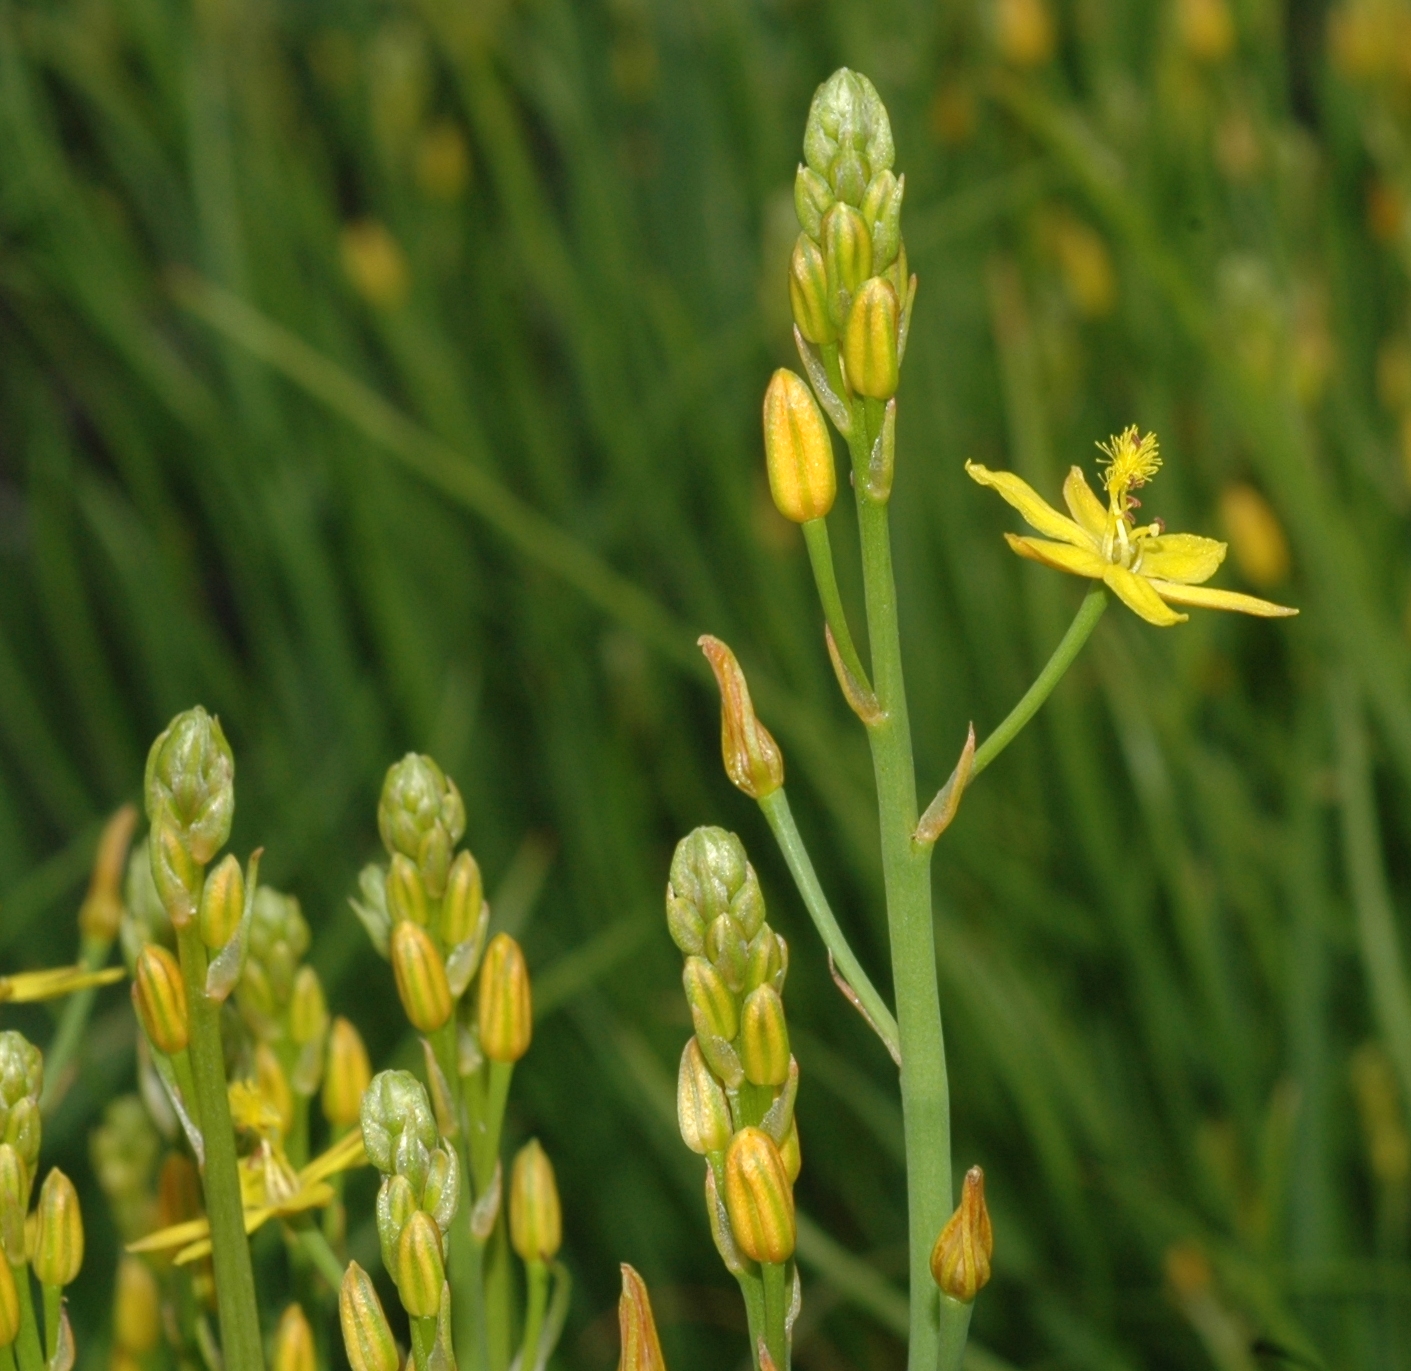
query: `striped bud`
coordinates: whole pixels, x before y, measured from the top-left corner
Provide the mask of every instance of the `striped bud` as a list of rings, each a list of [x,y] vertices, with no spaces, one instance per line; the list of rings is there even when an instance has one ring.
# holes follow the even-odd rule
[[[149,835],[148,852],[153,883],[163,908],[174,927],[184,929],[196,917],[202,878],[201,868],[185,845],[177,827],[163,819],[154,823]]]
[[[403,1231],[412,1214],[418,1210],[416,1194],[406,1176],[394,1175],[384,1178],[376,1197],[375,1221],[384,1268],[395,1277],[398,1269],[400,1239]]]
[[[293,1042],[301,1046],[320,1040],[328,1028],[329,1020],[326,1002],[318,974],[311,965],[302,965],[295,977],[289,1013],[289,1032]]]
[[[184,981],[178,961],[172,953],[159,944],[148,943],[138,956],[131,993],[136,1012],[146,1034],[154,1046],[168,1056],[184,1051],[189,1041],[188,1013]]]
[[[84,1233],[77,1192],[68,1177],[57,1168],[52,1168],[46,1177],[40,1193],[37,1209],[37,1226],[33,1264],[35,1274],[42,1284],[54,1287],[68,1286],[80,1272],[84,1254]]]
[[[790,258],[788,282],[792,314],[800,333],[807,341],[816,345],[830,344],[838,338],[838,328],[833,319],[829,307],[828,277],[823,253],[818,243],[804,232],[798,238]]]
[[[993,1233],[984,1195],[984,1176],[981,1168],[976,1166],[967,1171],[963,1184],[961,1202],[938,1236],[931,1255],[930,1265],[933,1278],[943,1293],[960,1302],[970,1303],[990,1279],[993,1248]]]
[[[414,863],[402,853],[393,853],[386,880],[386,897],[388,909],[394,922],[408,921],[425,928],[429,922],[427,893],[422,877]]]
[[[391,961],[398,994],[409,1022],[422,1033],[431,1033],[442,1027],[451,1017],[453,1003],[443,961],[429,934],[419,925],[404,919],[393,928],[390,945]]]
[[[439,1312],[445,1276],[440,1230],[430,1215],[418,1210],[410,1216],[402,1230],[398,1245],[396,1274],[398,1291],[404,1308],[413,1318],[432,1318]]]
[[[768,1135],[758,1128],[746,1127],[736,1132],[726,1156],[725,1183],[725,1203],[735,1241],[742,1252],[756,1262],[784,1263],[793,1253],[796,1237],[793,1193],[779,1149]]]
[[[474,934],[480,924],[484,905],[483,882],[478,864],[469,852],[461,852],[450,866],[442,905],[441,932],[443,943],[449,948],[455,947]]]
[[[896,260],[900,246],[900,217],[905,188],[905,178],[896,176],[889,170],[883,170],[874,177],[864,196],[860,211],[871,235],[872,243],[872,271],[880,275]]]
[[[771,985],[764,984],[751,991],[742,1008],[739,1053],[746,1078],[756,1085],[782,1085],[788,1077],[790,1058],[789,1036],[782,999]]]
[[[285,1309],[277,1327],[272,1350],[271,1371],[317,1371],[318,1364],[313,1332],[306,1315],[298,1304],[291,1304]]]
[[[370,1061],[364,1044],[356,1028],[347,1018],[340,1016],[333,1020],[329,1037],[321,1101],[325,1117],[334,1130],[346,1129],[358,1122],[362,1098],[371,1080]]]
[[[562,1240],[561,1208],[553,1167],[537,1140],[533,1139],[517,1153],[512,1167],[509,1198],[509,1230],[512,1247],[524,1262],[548,1262],[557,1254]]]
[[[722,1150],[727,1147],[733,1131],[727,1099],[719,1082],[706,1063],[696,1038],[692,1037],[686,1044],[679,1067],[677,1100],[678,1122],[683,1140],[689,1149],[701,1155]]]
[[[113,1335],[116,1346],[133,1357],[144,1356],[156,1347],[162,1336],[159,1289],[156,1278],[147,1262],[136,1256],[124,1255],[120,1258],[116,1274],[113,1313]]]
[[[794,187],[794,202],[797,218],[804,233],[816,242],[822,237],[822,219],[836,200],[827,182],[812,169],[801,163],[797,169]]]
[[[822,246],[827,278],[827,301],[831,323],[840,330],[847,320],[853,301],[863,284],[872,274],[872,243],[867,224],[859,211],[848,204],[839,202],[832,207],[824,217]]]
[[[647,1287],[638,1273],[629,1264],[621,1264],[622,1292],[619,1303],[619,1320],[621,1339],[621,1353],[618,1371],[666,1371],[666,1366],[653,1316]]]
[[[715,920],[707,931],[705,941],[705,954],[732,992],[739,994],[743,989],[746,966],[746,944],[738,925],[729,915],[723,914]]]
[[[739,1027],[738,1011],[735,998],[714,966],[702,957],[687,958],[683,972],[683,986],[697,1032],[701,1036],[719,1038],[729,1042],[735,1038]]]
[[[30,1188],[30,1172],[25,1161],[14,1146],[0,1143],[0,1245],[7,1261],[17,1264],[25,1260],[25,1237],[24,1228]]]
[[[782,754],[772,735],[756,716],[744,674],[728,644],[710,635],[703,635],[698,642],[714,673],[721,695],[721,721],[722,755],[728,777],[735,786],[754,800],[763,800],[784,785],[784,764]]]
[[[418,1194],[425,1183],[433,1152],[439,1141],[434,1115],[424,1086],[409,1072],[402,1070],[384,1070],[375,1076],[363,1096],[360,1114],[360,1121],[365,1149],[372,1164],[385,1175],[395,1173],[406,1177]]]
[[[872,398],[886,400],[895,395],[899,378],[898,342],[899,313],[898,296],[891,283],[879,277],[873,277],[863,285],[851,307],[842,341],[842,354],[847,382],[854,392]]]
[[[38,1161],[42,1131],[42,1120],[38,1104],[32,1097],[23,1097],[9,1109],[2,1140],[12,1146],[26,1166],[28,1175],[32,1178]]]
[[[743,987],[747,993],[766,983],[772,984],[776,990],[782,989],[782,973],[786,965],[787,946],[784,940],[767,927],[763,927],[747,946]]]
[[[233,854],[228,854],[206,878],[201,897],[198,916],[198,927],[203,943],[211,950],[223,949],[234,934],[243,915],[245,903],[245,880],[239,861]]]
[[[807,383],[793,371],[783,368],[776,370],[764,395],[763,426],[768,478],[772,497],[781,515],[800,524],[827,515],[835,502],[837,486],[833,450],[822,414]]]
[[[9,1347],[19,1334],[20,1318],[18,1292],[13,1272],[8,1262],[0,1262],[0,1347]],[[22,1278],[28,1279],[27,1273],[23,1273]]]
[[[194,1162],[183,1153],[172,1151],[163,1160],[158,1176],[157,1197],[157,1228],[163,1228],[190,1221],[201,1214],[203,1203],[201,1178]]]
[[[439,1147],[432,1151],[426,1179],[423,1188],[419,1207],[434,1219],[444,1235],[448,1231],[459,1203],[459,1164],[455,1151]]]
[[[520,945],[506,933],[500,933],[489,943],[479,977],[478,1025],[481,1049],[490,1060],[507,1063],[519,1060],[527,1051],[531,1041],[533,1025],[530,978]]]
[[[396,1343],[371,1278],[357,1263],[353,1262],[347,1267],[339,1292],[340,1323],[347,1355],[353,1371],[400,1371],[401,1363]]]
[[[887,110],[869,78],[842,67],[817,88],[810,107],[803,145],[808,166],[829,184],[840,198],[856,204],[876,173],[893,165],[894,145]]]

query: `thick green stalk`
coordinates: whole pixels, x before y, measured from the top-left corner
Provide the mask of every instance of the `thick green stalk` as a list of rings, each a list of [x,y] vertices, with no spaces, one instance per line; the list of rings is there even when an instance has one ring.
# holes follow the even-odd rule
[[[787,1280],[788,1265],[784,1263],[763,1263],[761,1267],[764,1301],[764,1342],[779,1371],[789,1371],[789,1351],[785,1328],[789,1294]]]
[[[739,1275],[737,1279],[746,1308],[748,1333],[750,1341],[752,1364],[757,1369],[759,1365],[758,1346],[760,1339],[765,1336],[765,1308],[762,1278],[758,1275],[748,1273]]]
[[[537,1361],[537,1350],[542,1331],[549,1287],[549,1268],[543,1261],[532,1261],[526,1264],[527,1302],[520,1365],[521,1371],[533,1371]]]
[[[11,1267],[19,1301],[20,1317],[20,1326],[15,1345],[22,1371],[44,1371],[45,1361],[41,1346],[39,1328],[34,1309],[29,1269],[27,1263],[22,1262]]]
[[[244,1228],[243,1210],[220,1032],[220,1005],[205,994],[207,953],[193,922],[178,933],[181,969],[186,987],[190,1033],[189,1052],[205,1150],[204,1190],[209,1221],[225,1371],[264,1371],[260,1327],[249,1248]]]
[[[826,519],[820,518],[805,522],[802,526],[817,589],[826,620],[843,663],[863,689],[870,689],[870,682],[854,643],[837,584]]]

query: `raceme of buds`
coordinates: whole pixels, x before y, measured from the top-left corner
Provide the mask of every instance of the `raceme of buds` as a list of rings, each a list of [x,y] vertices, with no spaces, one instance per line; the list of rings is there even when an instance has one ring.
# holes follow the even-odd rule
[[[749,863],[739,837],[719,827],[702,826],[678,842],[671,865],[667,896],[668,929],[683,955],[700,955],[705,951],[704,940],[707,928],[721,913],[728,913],[739,926],[744,939],[753,940],[764,923],[766,910],[755,872]]]
[[[365,1149],[372,1164],[385,1175],[396,1174],[406,1177],[418,1195],[426,1183],[432,1152],[438,1145],[436,1123],[424,1086],[408,1071],[388,1070],[376,1074],[363,1096],[360,1119]]]
[[[864,283],[852,303],[842,337],[842,356],[847,382],[855,393],[885,401],[895,395],[899,379],[899,341],[900,309],[897,292],[890,282],[880,277],[873,277]]]
[[[398,1290],[403,1306],[411,1316],[420,1318],[433,1317],[439,1312],[445,1276],[440,1230],[430,1215],[418,1210],[409,1217],[399,1239],[395,1272]]]
[[[185,987],[179,963],[173,954],[159,944],[148,944],[141,952],[137,960],[131,993],[136,1013],[151,1043],[163,1053],[173,1055],[184,1050],[189,1042],[188,1012]]]
[[[204,867],[227,842],[234,810],[234,758],[217,719],[198,706],[178,714],[152,744],[147,760],[144,784],[147,813],[153,828],[170,826],[193,861]]]
[[[340,1323],[348,1359],[354,1371],[400,1371],[400,1359],[396,1343],[371,1278],[357,1263],[353,1262],[347,1267],[339,1292]]]
[[[784,785],[784,765],[781,751],[771,734],[756,717],[744,675],[731,649],[719,639],[704,634],[698,642],[714,673],[721,695],[722,754],[728,777],[738,788],[755,800],[763,799]]]
[[[198,915],[198,926],[203,943],[211,950],[223,949],[234,934],[243,915],[246,895],[244,876],[238,859],[232,854],[228,854],[207,877],[202,891]]]
[[[159,1287],[151,1268],[143,1258],[125,1254],[120,1258],[116,1274],[113,1313],[113,1335],[116,1346],[133,1357],[140,1357],[155,1349],[162,1335]]]
[[[393,928],[391,940],[391,961],[398,994],[409,1021],[422,1033],[430,1033],[442,1027],[450,1018],[454,1008],[444,962],[429,934],[420,925],[404,920]]]
[[[758,986],[746,999],[741,1012],[739,1055],[746,1078],[756,1085],[782,1085],[788,1077],[790,1058],[789,1037],[782,1000],[771,984]]]
[[[271,1365],[272,1371],[317,1371],[317,1356],[313,1331],[305,1314],[299,1304],[290,1304],[285,1310],[276,1329],[272,1352]]]
[[[499,933],[490,943],[486,950],[479,980],[478,1024],[481,1050],[489,1060],[507,1063],[517,1061],[527,1052],[531,1039],[533,1026],[530,979],[522,951],[516,941],[506,933]]]
[[[355,1026],[345,1017],[339,1016],[333,1020],[329,1036],[321,1101],[325,1117],[332,1127],[340,1130],[358,1123],[363,1094],[369,1086],[372,1076],[366,1048]]]
[[[400,853],[413,862],[424,880],[425,894],[438,900],[444,892],[452,853],[465,828],[465,806],[457,788],[430,757],[410,753],[388,769],[378,807],[379,831],[389,856]]]
[[[138,815],[134,806],[125,804],[109,818],[100,836],[87,892],[79,913],[79,926],[82,937],[109,944],[117,935],[123,911],[121,890],[129,846]]]
[[[773,500],[783,517],[801,524],[827,515],[834,503],[837,486],[832,444],[822,415],[807,383],[794,372],[783,368],[776,370],[765,393],[763,408],[763,427],[768,479]]]
[[[746,1126],[735,1133],[726,1156],[724,1197],[732,1234],[741,1251],[756,1262],[783,1263],[793,1254],[796,1236],[793,1194],[783,1161],[776,1143],[761,1129]]]
[[[16,1340],[20,1326],[20,1316],[18,1292],[14,1275],[8,1262],[2,1262],[0,1266],[0,1347],[8,1347]],[[27,1273],[22,1273],[22,1279],[28,1279]]]
[[[77,1193],[72,1183],[63,1172],[54,1167],[45,1178],[38,1201],[35,1245],[32,1263],[35,1274],[42,1284],[54,1287],[67,1286],[75,1279],[82,1265],[84,1250],[84,1232]]]
[[[683,1052],[679,1070],[677,1099],[678,1121],[682,1137],[688,1148],[700,1155],[723,1150],[728,1146],[733,1130],[728,1103],[723,1089],[706,1062],[696,1039],[692,1036]]]
[[[891,167],[895,155],[889,117],[881,99],[869,78],[842,67],[817,88],[809,111],[803,145],[807,164],[831,189],[835,197],[852,205],[860,204],[867,187],[876,174]]]
[[[537,1140],[533,1139],[517,1153],[512,1167],[509,1198],[509,1229],[511,1244],[519,1257],[526,1262],[548,1262],[557,1254],[562,1240],[561,1208],[553,1167]]]
[[[646,1285],[634,1268],[624,1263],[621,1268],[622,1278],[622,1292],[619,1303],[619,1318],[621,1341],[620,1371],[667,1371],[657,1331]]]
[[[790,259],[788,280],[791,308],[796,325],[804,338],[815,345],[825,345],[837,341],[838,331],[829,306],[830,294],[827,269],[821,246],[805,232],[799,236]]]
[[[441,937],[447,948],[455,947],[477,932],[482,922],[482,913],[485,909],[482,878],[479,867],[471,853],[462,851],[451,864],[442,901]]]
[[[827,279],[827,304],[831,321],[835,328],[843,329],[855,296],[863,284],[873,273],[873,254],[870,232],[862,214],[850,205],[838,202],[823,218],[822,252]]]
[[[38,1158],[41,1134],[41,1121],[38,1104],[43,1085],[43,1059],[41,1053],[16,1030],[0,1031],[0,1140],[12,1146],[32,1176]]]
[[[982,1169],[976,1165],[968,1171],[963,1182],[961,1202],[938,1236],[931,1255],[930,1265],[933,1278],[944,1294],[965,1303],[972,1302],[978,1292],[990,1280],[993,1239],[991,1223],[984,1197],[984,1178]]]

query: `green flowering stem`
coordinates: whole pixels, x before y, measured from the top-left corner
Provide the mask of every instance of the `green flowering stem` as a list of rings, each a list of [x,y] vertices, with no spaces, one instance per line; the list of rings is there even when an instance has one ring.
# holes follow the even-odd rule
[[[940,1297],[940,1340],[937,1363],[938,1371],[948,1371],[962,1365],[974,1303],[962,1303],[943,1293]]]
[[[520,1366],[521,1371],[534,1371],[548,1298],[549,1280],[549,1269],[546,1263],[539,1261],[531,1261],[526,1264],[527,1302]]]
[[[1065,674],[1088,639],[1107,606],[1107,596],[1102,584],[1095,584],[1087,593],[1075,617],[1040,674],[1009,714],[975,752],[971,781],[1005,749],[1032,718]]]
[[[765,1336],[765,1305],[763,1281],[760,1275],[746,1272],[736,1276],[745,1306],[752,1361],[757,1371],[759,1365],[758,1350],[759,1340]]]
[[[297,1245],[310,1264],[321,1274],[335,1294],[339,1290],[346,1265],[337,1256],[323,1231],[307,1218],[290,1226]]]
[[[263,1371],[259,1315],[246,1233],[220,1031],[220,1006],[206,995],[207,952],[193,921],[177,933],[180,961],[186,988],[190,1034],[189,1054],[205,1150],[204,1189],[209,1220],[223,1355],[226,1371]]]
[[[435,1345],[436,1329],[436,1318],[418,1318],[414,1317],[409,1320],[412,1344],[412,1348],[416,1371],[428,1371],[429,1361]]]
[[[40,1335],[33,1302],[31,1285],[27,1263],[22,1262],[11,1266],[19,1301],[20,1317],[20,1329],[15,1343],[20,1365],[20,1371],[45,1371],[45,1361],[40,1340]]]
[[[62,1287],[42,1283],[41,1288],[45,1319],[45,1345],[48,1351],[48,1357],[52,1360],[57,1349],[62,1305]]]
[[[802,528],[821,605],[843,664],[864,690],[871,690],[869,677],[863,666],[852,637],[837,583],[826,518],[819,518],[802,523]]]
[[[53,1040],[45,1052],[45,1082],[40,1098],[40,1110],[47,1115],[57,1104],[68,1085],[68,1066],[81,1046],[98,988],[88,985],[69,996]],[[80,943],[79,964],[84,971],[98,971],[106,965],[114,940],[83,936]]]
[[[897,1021],[855,956],[828,903],[792,814],[784,788],[780,787],[759,801],[760,808],[768,821],[810,916],[841,974],[853,991],[875,1030],[895,1060],[901,1055]]]
[[[766,1263],[760,1266],[763,1294],[763,1339],[779,1371],[789,1371],[789,1350],[785,1327],[789,1295],[787,1277],[788,1267],[786,1263]]]
[[[509,1091],[514,1069],[514,1063],[490,1061],[485,1077],[483,1105],[478,1118],[471,1118],[470,1151],[477,1198],[491,1183],[499,1153],[502,1128]]]

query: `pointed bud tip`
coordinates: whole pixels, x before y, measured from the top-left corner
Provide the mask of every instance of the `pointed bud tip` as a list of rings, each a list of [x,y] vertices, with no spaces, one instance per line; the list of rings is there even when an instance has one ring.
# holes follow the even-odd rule
[[[727,775],[736,787],[757,801],[766,798],[784,785],[784,764],[782,753],[772,735],[756,716],[745,677],[733,652],[723,641],[710,635],[702,635],[697,642],[713,671],[721,694],[722,753]]]

